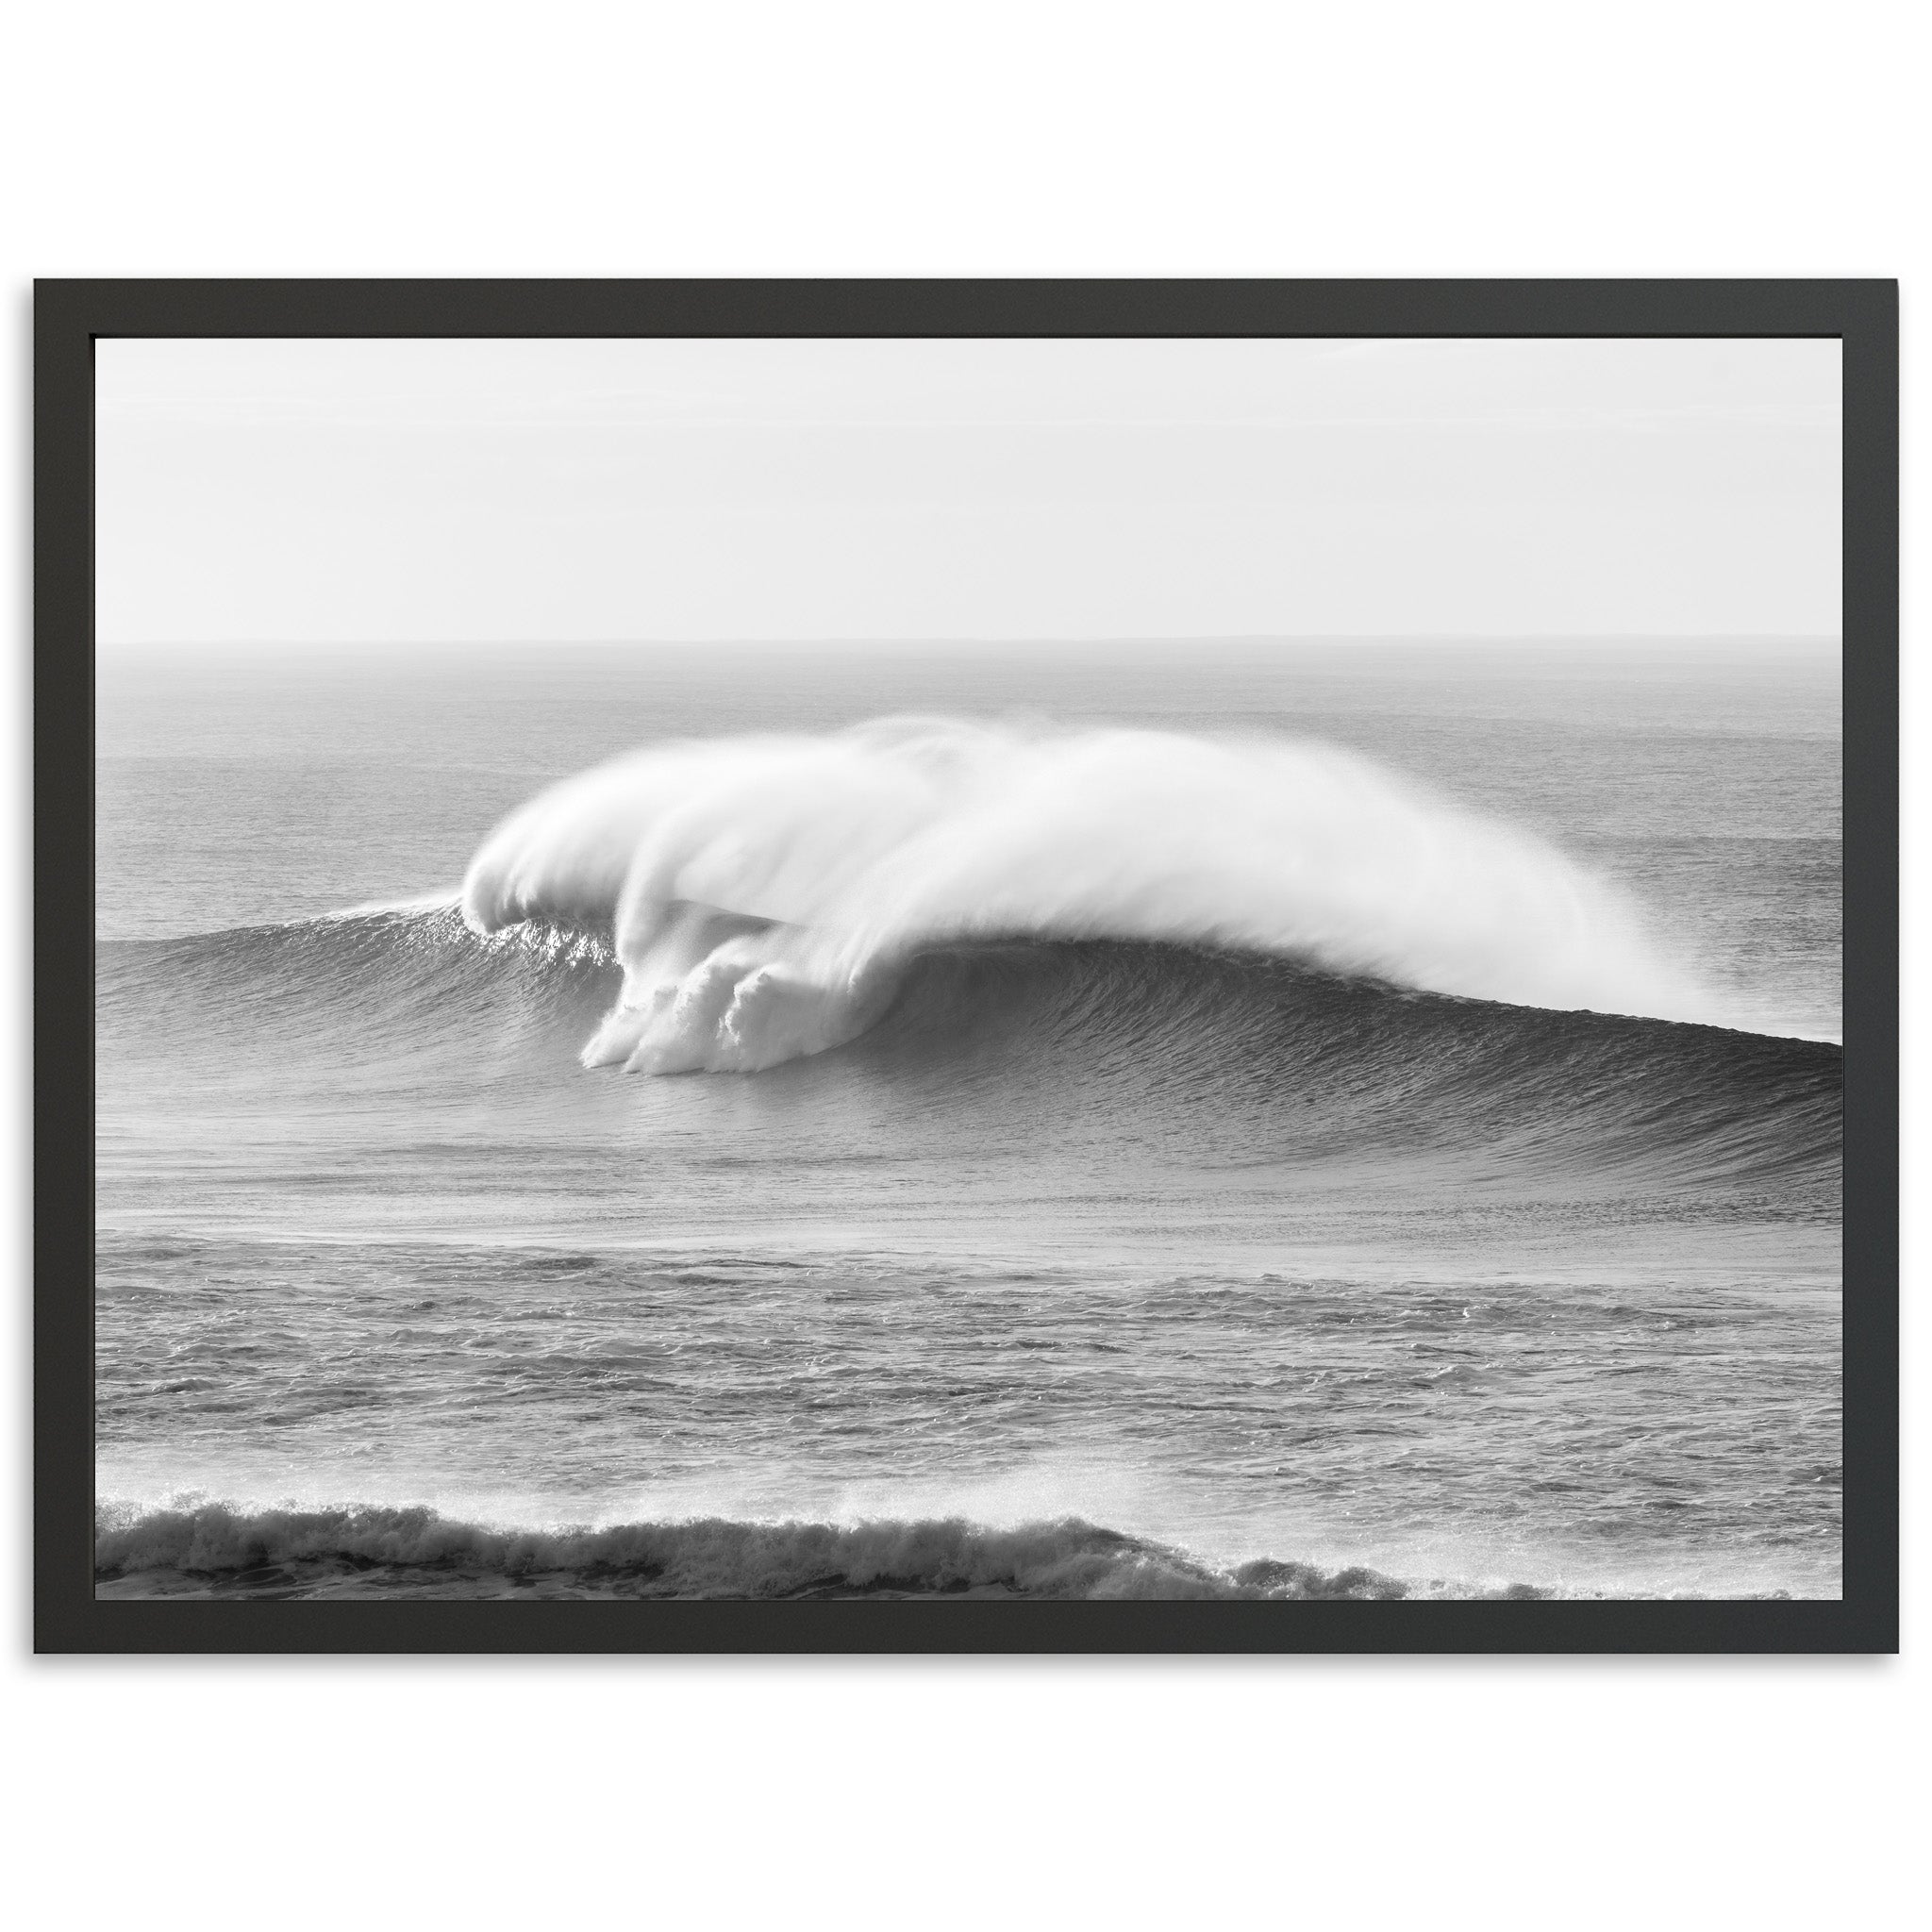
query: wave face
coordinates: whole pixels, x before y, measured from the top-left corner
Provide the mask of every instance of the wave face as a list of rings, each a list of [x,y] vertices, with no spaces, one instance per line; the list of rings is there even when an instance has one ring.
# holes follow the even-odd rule
[[[1237,1170],[1286,1163],[1386,1192],[1499,1177],[1520,1191],[1556,1178],[1574,1199],[1695,1186],[1764,1201],[1769,1190],[1788,1190],[1779,1215],[1837,1211],[1843,1053],[1837,1045],[1646,1018],[1509,1006],[1347,977],[1278,958],[1147,942],[1034,940],[935,943],[898,959],[870,1003],[864,1034],[792,1073],[824,1087],[864,1089],[881,1143],[820,1141],[824,1155],[944,1150],[975,1123],[996,1122],[1002,1139],[1051,1144],[1056,1158],[1111,1164],[1144,1141],[1163,1161]],[[173,1089],[271,1081],[293,1099],[308,1069],[317,1091],[365,1091],[358,1065],[418,1095],[449,1079],[516,1093],[518,1119],[529,1128],[552,1080],[584,1029],[630,1023],[623,969],[601,941],[528,922],[479,937],[446,905],[102,949],[103,1052],[140,1054],[164,1030]]]
[[[1231,1160],[1297,1158],[1332,1168],[1358,1155],[1385,1183],[1416,1186],[1433,1150],[1507,1158],[1516,1179],[1560,1171],[1574,1191],[1626,1190],[1638,1181],[1818,1185],[1834,1200],[1841,1131],[1842,1049],[1831,1045],[1624,1016],[1543,1010],[1430,994],[1310,971],[1287,961],[1150,945],[1089,943],[949,947],[911,961],[893,1006],[853,1053],[897,1074],[924,1074],[954,1095],[976,1086],[1007,1106],[1053,1095],[1113,1123],[1220,1116],[1205,1132]]]
[[[656,1073],[758,1070],[851,1041],[891,1009],[908,959],[973,939],[1136,941],[1265,954],[1424,991],[1528,1007],[1695,1018],[1701,996],[1649,946],[1629,904],[1546,844],[1402,781],[1362,758],[1324,745],[1274,739],[1206,739],[1153,730],[1055,730],[902,718],[820,737],[776,736],[664,743],[554,786],[509,818],[475,855],[461,891],[463,917],[483,935],[532,922],[604,939],[625,974],[618,1000],[583,1050],[584,1063]]]
[[[251,1043],[263,1042],[292,1071],[309,1052],[327,1064],[375,1058],[394,1074],[456,1059],[482,1066],[536,1043],[548,1053],[556,1025],[586,1024],[608,1000],[617,976],[612,953],[592,936],[531,924],[478,936],[445,899],[407,907],[367,908],[284,924],[251,926],[171,940],[104,941],[95,954],[102,1024],[96,1050],[114,1058],[175,1049],[191,1062],[187,1074],[228,1062],[241,1070]]]

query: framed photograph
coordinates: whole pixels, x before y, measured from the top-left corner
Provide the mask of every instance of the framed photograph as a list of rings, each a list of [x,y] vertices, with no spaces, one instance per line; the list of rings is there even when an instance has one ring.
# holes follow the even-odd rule
[[[1897,1634],[1896,864],[1897,289],[1891,282],[458,283],[53,281],[36,291],[36,1646],[44,1651],[1890,1651]]]

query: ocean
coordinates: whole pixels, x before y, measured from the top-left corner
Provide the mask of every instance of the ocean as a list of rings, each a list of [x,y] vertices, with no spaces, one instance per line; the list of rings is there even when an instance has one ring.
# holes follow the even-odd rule
[[[97,1592],[119,1596],[1835,1596],[1840,1592],[1840,745],[1838,650],[1790,641],[1412,641],[104,654],[97,709]]]

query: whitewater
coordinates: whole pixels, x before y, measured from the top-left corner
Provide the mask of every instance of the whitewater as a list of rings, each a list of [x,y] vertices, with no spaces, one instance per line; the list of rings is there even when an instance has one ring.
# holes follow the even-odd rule
[[[1556,667],[1439,644],[1426,649],[1008,660],[604,653],[103,673],[96,984],[99,1590],[127,1594],[1394,1596],[1836,1592],[1840,1093],[1836,659],[1611,654]]]
[[[1634,909],[1548,846],[1450,805],[1334,746],[1122,730],[1069,732],[916,719],[877,721],[826,738],[764,737],[653,746],[554,787],[500,827],[475,858],[461,891],[465,919],[481,934],[529,921],[607,936],[625,972],[622,998],[583,1053],[584,1064],[658,1073],[758,1069],[844,1043],[874,1021],[892,998],[896,969],[922,948],[983,938],[1138,940],[1273,954],[1437,991],[1526,1005],[1692,1017],[1698,995],[1643,942]]]

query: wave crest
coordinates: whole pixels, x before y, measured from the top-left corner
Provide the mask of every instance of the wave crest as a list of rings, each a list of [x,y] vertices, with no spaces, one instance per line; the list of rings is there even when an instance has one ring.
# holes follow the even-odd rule
[[[480,934],[535,921],[608,939],[625,974],[620,998],[584,1051],[584,1061],[650,1072],[755,1070],[843,1043],[872,1026],[891,1005],[902,964],[922,948],[986,938],[1145,940],[1291,956],[1335,972],[1522,1006],[1693,1018],[1694,991],[1652,951],[1627,901],[1541,841],[1479,816],[1335,746],[1276,738],[1211,739],[1144,730],[1069,730],[902,718],[828,735],[675,741],[644,749],[550,788],[503,823],[473,858],[462,891],[463,917]]]

